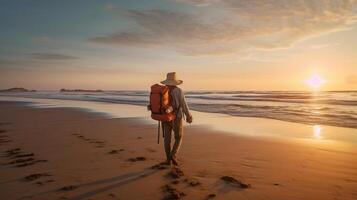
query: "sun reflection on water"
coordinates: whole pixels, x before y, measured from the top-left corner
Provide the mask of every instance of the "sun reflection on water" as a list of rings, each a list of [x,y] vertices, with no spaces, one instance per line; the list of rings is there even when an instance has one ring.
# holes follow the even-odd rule
[[[314,125],[313,128],[313,138],[318,139],[322,139],[321,132],[322,129],[320,125]]]

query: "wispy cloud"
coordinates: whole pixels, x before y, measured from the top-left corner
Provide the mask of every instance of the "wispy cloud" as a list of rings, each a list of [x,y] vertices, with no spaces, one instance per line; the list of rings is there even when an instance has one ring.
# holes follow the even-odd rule
[[[333,46],[337,46],[341,44],[338,43],[328,43],[324,44],[320,44],[310,45],[309,48],[312,49],[321,49]]]
[[[12,64],[16,63],[16,61],[8,59],[0,59],[0,68],[6,67],[10,65],[14,65]]]
[[[119,32],[107,35],[90,38],[90,41],[95,42],[114,45],[126,45],[144,47],[164,47],[173,48],[182,53],[191,55],[226,53],[233,51],[226,43],[235,39],[235,33],[240,32],[240,38],[245,34],[249,34],[238,30],[241,27],[236,27],[229,23],[224,22],[216,23],[208,23],[196,16],[187,14],[157,9],[155,10],[146,10],[142,11],[136,10],[127,10],[126,15],[135,21],[139,26],[138,30],[135,30],[127,32]]]
[[[211,5],[211,4],[220,2],[220,0],[176,0],[179,2],[186,3],[197,6],[206,6]]]
[[[32,54],[28,54],[34,59],[39,60],[69,60],[78,59],[78,57],[69,55],[53,53],[30,53]]]
[[[171,48],[183,54],[188,55],[225,54],[249,50],[258,48],[265,49],[285,48],[290,46],[294,43],[305,38],[329,32],[345,29],[351,24],[355,23],[357,19],[356,12],[357,0],[343,0],[339,1],[329,0],[292,1],[284,0],[271,0],[267,1],[255,0],[248,1],[238,0],[180,0],[180,2],[188,3],[193,6],[198,5],[215,6],[215,4],[219,4],[218,8],[224,9],[229,17],[211,20],[207,20],[212,16],[200,16],[157,9],[155,10],[126,10],[125,15],[133,20],[137,25],[137,29],[124,32],[120,32],[112,33],[107,35],[90,38],[90,41],[100,43],[115,45],[121,45],[141,47],[160,47]]]

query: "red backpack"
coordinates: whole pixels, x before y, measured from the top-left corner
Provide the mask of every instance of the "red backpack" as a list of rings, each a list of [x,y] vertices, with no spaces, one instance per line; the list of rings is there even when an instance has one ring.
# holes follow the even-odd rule
[[[156,84],[151,86],[150,101],[151,118],[158,121],[171,121],[175,119],[175,114],[173,113],[169,87],[164,85],[163,85]]]

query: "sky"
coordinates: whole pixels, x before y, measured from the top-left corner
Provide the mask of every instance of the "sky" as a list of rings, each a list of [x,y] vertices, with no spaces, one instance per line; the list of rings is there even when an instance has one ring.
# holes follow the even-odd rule
[[[191,90],[317,90],[309,83],[319,80],[318,90],[357,90],[357,0],[216,0],[101,0],[52,1],[46,0],[0,0],[0,89],[15,87],[43,90],[56,90],[62,88],[102,89],[111,90],[147,90],[153,84],[165,79],[166,73],[175,71],[180,79],[184,80],[183,89]]]

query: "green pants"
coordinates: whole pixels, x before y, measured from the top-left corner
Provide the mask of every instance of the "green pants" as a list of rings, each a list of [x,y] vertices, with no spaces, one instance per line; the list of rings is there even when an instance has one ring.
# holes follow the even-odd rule
[[[162,122],[163,129],[164,135],[164,146],[166,154],[168,160],[171,160],[172,157],[175,157],[180,147],[182,140],[183,133],[182,118],[177,118],[172,122]],[[174,133],[174,137],[175,141],[173,146],[171,150],[171,146],[172,130]]]

